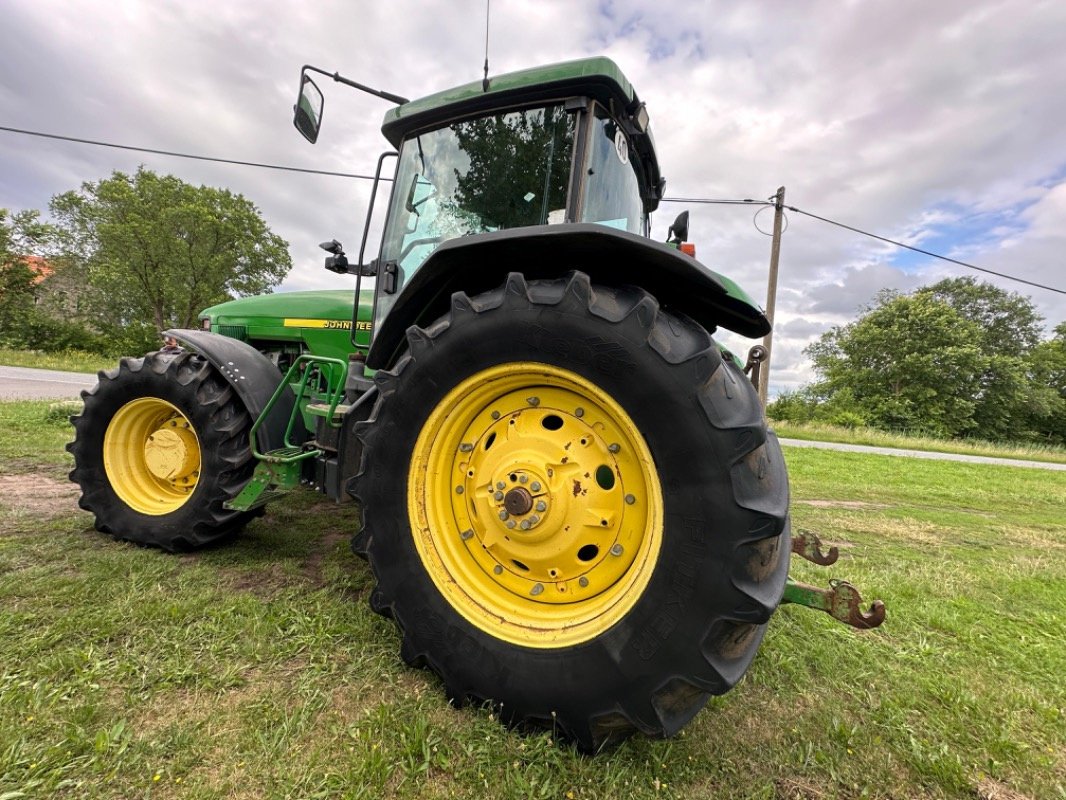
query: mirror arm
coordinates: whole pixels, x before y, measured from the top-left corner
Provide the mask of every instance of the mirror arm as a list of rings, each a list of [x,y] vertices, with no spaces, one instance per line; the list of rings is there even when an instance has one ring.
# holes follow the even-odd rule
[[[399,105],[407,104],[409,100],[401,96],[369,87],[346,78],[335,72],[331,73],[310,65],[303,65],[303,71],[311,71],[331,78],[335,81],[390,101]]]

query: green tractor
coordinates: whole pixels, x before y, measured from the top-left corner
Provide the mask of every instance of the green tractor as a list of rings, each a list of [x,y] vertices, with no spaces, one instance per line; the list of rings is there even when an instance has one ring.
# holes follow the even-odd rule
[[[667,244],[649,240],[650,218],[664,194],[646,108],[613,61],[594,58],[501,75],[410,102],[307,65],[302,71],[294,125],[313,144],[319,133],[324,101],[312,71],[392,101],[381,130],[392,147],[379,161],[358,263],[351,265],[337,241],[326,243],[328,270],[355,276],[355,292],[305,292],[235,300],[204,311],[201,330],[167,330],[165,348],[101,374],[74,423],[74,479],[99,531],[172,551],[194,548],[233,533],[289,489],[309,483],[341,503],[354,498],[362,518],[351,544],[375,575],[371,606],[397,623],[404,661],[436,672],[454,704],[491,702],[506,723],[551,727],[590,751],[637,731],[656,737],[674,735],[713,695],[728,691],[746,672],[775,609],[788,600],[819,608],[863,628],[880,623],[883,606],[862,612],[857,591],[842,582],[825,591],[788,580],[789,550],[827,564],[814,538],[790,535],[788,482],[784,460],[742,363],[711,337],[719,327],[756,339],[771,330],[766,316],[741,288],[682,250],[688,219],[681,215]],[[380,249],[371,261],[363,258],[378,187],[391,181]]]

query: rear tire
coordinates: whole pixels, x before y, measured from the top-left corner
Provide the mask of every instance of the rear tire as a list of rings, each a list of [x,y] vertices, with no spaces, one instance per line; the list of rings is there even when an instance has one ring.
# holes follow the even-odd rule
[[[687,318],[660,309],[652,297],[638,288],[592,287],[586,275],[573,272],[566,280],[528,282],[513,273],[502,288],[473,298],[456,293],[449,313],[428,328],[408,330],[409,352],[390,370],[377,372],[379,398],[368,421],[357,425],[365,460],[350,489],[362,505],[364,526],[353,546],[366,553],[377,582],[372,605],[399,625],[405,662],[437,672],[454,704],[490,701],[506,723],[555,728],[589,752],[637,731],[657,737],[674,735],[713,695],[725,692],[745,673],[782,594],[788,566],[788,484],[783,458],[749,381],[700,326]]]
[[[207,360],[197,354],[155,352],[140,358],[124,358],[116,369],[100,373],[98,385],[83,394],[84,410],[72,420],[76,437],[67,447],[76,464],[69,477],[83,490],[79,505],[95,515],[95,529],[122,539],[171,551],[196,549],[238,530],[258,513],[226,510],[222,504],[238,495],[255,470],[249,442],[252,419],[237,394]]]

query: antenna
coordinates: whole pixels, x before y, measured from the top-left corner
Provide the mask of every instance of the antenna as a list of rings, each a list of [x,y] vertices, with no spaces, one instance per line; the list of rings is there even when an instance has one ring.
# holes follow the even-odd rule
[[[488,56],[489,44],[489,20],[490,4],[491,0],[486,0],[486,24],[485,47],[484,75],[483,78],[483,91],[486,92],[489,90],[489,80],[488,76],[489,68],[489,60]]]

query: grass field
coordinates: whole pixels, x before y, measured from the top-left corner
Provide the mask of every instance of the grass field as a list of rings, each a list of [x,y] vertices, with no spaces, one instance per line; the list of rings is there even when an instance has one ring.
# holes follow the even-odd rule
[[[117,365],[119,359],[116,357],[102,356],[98,354],[74,350],[51,353],[28,350],[16,350],[0,347],[0,365],[37,368],[76,372],[94,373],[102,369],[108,369]]]
[[[352,511],[304,491],[275,506],[235,541],[200,553],[176,557],[116,542],[92,531],[66,478],[68,425],[44,403],[0,404],[0,798],[502,797],[947,798],[1066,798],[1066,478],[1061,472],[788,449],[795,524],[842,545],[841,562],[825,570],[804,563],[794,569],[798,579],[820,583],[843,576],[888,604],[889,618],[879,630],[858,633],[807,609],[786,607],[776,614],[752,670],[734,691],[711,702],[680,737],[665,742],[635,738],[606,754],[584,758],[548,735],[526,736],[506,731],[483,709],[450,709],[434,676],[401,665],[396,631],[366,606],[373,577],[346,544],[354,525]]]

